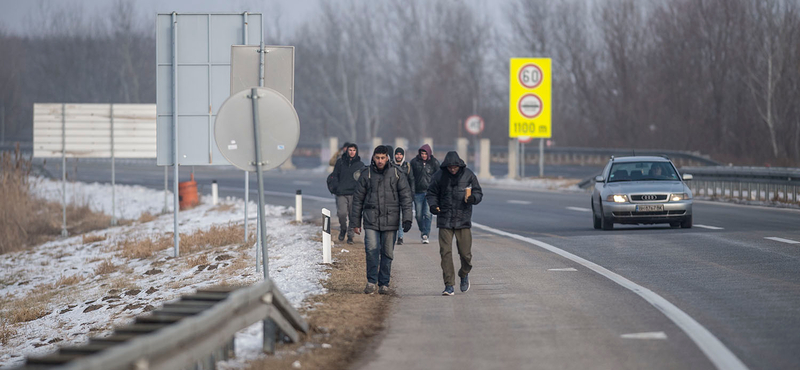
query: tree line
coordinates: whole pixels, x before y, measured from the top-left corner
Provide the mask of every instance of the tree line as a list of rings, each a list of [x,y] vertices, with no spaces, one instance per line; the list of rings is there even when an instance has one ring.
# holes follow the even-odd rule
[[[301,121],[301,142],[318,143],[330,135],[344,140],[364,142],[373,137],[408,137],[413,144],[423,137],[433,137],[437,143],[451,144],[457,136],[467,136],[462,121],[471,114],[480,114],[487,123],[483,136],[499,146],[508,143],[508,101],[509,59],[513,57],[550,57],[553,62],[553,139],[559,146],[575,146],[698,151],[723,161],[739,164],[800,166],[800,8],[797,0],[622,0],[582,1],[515,0],[489,5],[500,9],[494,13],[457,1],[433,0],[381,1],[345,0],[334,2],[320,1],[318,10],[287,38],[272,17],[265,14],[268,43],[296,46],[295,104]],[[95,21],[76,8],[42,9],[45,27],[18,35],[0,30],[0,112],[4,112],[7,137],[25,141],[31,139],[33,102],[155,103],[155,60],[154,17],[137,16],[134,1],[118,1],[110,18]]]

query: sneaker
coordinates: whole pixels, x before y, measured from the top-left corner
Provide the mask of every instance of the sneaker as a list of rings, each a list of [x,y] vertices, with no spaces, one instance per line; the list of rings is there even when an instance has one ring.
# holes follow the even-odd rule
[[[396,244],[398,245],[402,245],[403,243],[403,238],[401,237],[399,238],[398,239]]]
[[[378,290],[379,294],[383,295],[387,295],[391,293],[390,288],[387,286],[380,286]]]
[[[447,285],[442,293],[443,296],[453,296],[454,294],[454,287],[449,285]]]
[[[364,294],[374,294],[377,288],[376,289],[376,284],[371,283],[367,283],[365,288],[364,290]]]
[[[341,241],[343,241],[345,238],[345,232],[340,230],[340,232],[338,236],[338,240]]]
[[[425,244],[429,244],[429,242],[428,235],[423,235],[422,238],[422,243]]]
[[[469,290],[470,286],[468,275],[463,277],[462,276],[460,283],[460,288],[461,292],[466,292]]]
[[[347,240],[347,244],[354,244],[354,242],[352,237],[348,237]]]

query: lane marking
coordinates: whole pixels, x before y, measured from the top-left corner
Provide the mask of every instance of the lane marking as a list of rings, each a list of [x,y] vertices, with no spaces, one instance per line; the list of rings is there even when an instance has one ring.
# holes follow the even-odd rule
[[[543,249],[559,255],[590,269],[638,295],[661,312],[672,321],[692,339],[698,347],[718,369],[744,370],[749,368],[739,359],[717,338],[709,331],[691,317],[676,306],[654,292],[631,281],[595,263],[546,243],[538,240],[510,233],[473,222],[473,226],[482,230],[538,246]]]
[[[694,227],[705,228],[705,229],[716,230],[722,230],[725,228],[713,226],[706,225],[696,224],[695,223]]]
[[[321,197],[312,195],[303,194],[303,199],[315,200],[316,201],[330,203],[335,203],[335,199],[325,197]],[[296,193],[289,193],[269,191],[264,190],[264,195],[283,197],[295,199]],[[218,189],[228,191],[243,191],[243,189],[237,187],[221,186]],[[250,191],[251,195],[255,194],[257,195],[258,190],[251,187]],[[255,200],[251,196],[250,201]],[[255,198],[256,203],[258,198]],[[333,195],[330,196],[333,197]]]
[[[533,203],[529,201],[517,200],[509,200],[506,202],[510,204],[514,204],[529,205]]]
[[[566,209],[571,210],[582,212],[591,212],[591,209],[587,208],[575,207],[566,207]]]
[[[552,269],[548,269],[548,271],[563,272],[573,272],[578,270],[574,268],[554,268]]]
[[[626,339],[654,340],[664,340],[668,339],[666,334],[663,332],[644,332],[642,333],[635,333],[625,334],[621,335],[621,338]]]
[[[312,185],[312,182],[310,181],[302,181],[296,180],[291,182],[294,184],[299,185]]]
[[[790,240],[792,239],[787,239],[776,237],[765,237],[765,239],[771,240],[784,243],[791,244],[800,244],[800,241]]]

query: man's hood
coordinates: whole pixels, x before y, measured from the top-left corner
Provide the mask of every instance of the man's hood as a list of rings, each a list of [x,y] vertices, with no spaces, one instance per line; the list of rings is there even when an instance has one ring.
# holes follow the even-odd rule
[[[360,161],[361,160],[360,158],[358,146],[354,143],[349,143],[351,144],[347,147],[353,147],[356,149],[356,153],[352,160],[352,161],[356,161],[356,160]],[[348,150],[345,150],[345,151],[342,155],[343,158],[347,160],[351,159],[350,158],[348,154]]]
[[[427,144],[425,144],[420,147],[419,151],[424,151],[426,152],[428,156],[428,160],[432,159],[433,158],[432,151],[431,147]]]
[[[462,168],[466,167],[465,162],[461,159],[456,151],[449,151],[446,155],[440,166],[444,171],[450,166],[456,165]]]

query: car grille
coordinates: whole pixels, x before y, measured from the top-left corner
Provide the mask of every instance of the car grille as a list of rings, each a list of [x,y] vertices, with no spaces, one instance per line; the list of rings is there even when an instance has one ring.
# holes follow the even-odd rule
[[[664,194],[642,194],[638,195],[631,195],[631,200],[634,201],[663,201],[667,200],[668,195]]]
[[[639,217],[668,216],[680,216],[685,214],[686,210],[676,210],[672,211],[668,211],[646,212],[612,212],[613,217],[630,217],[634,218]]]

